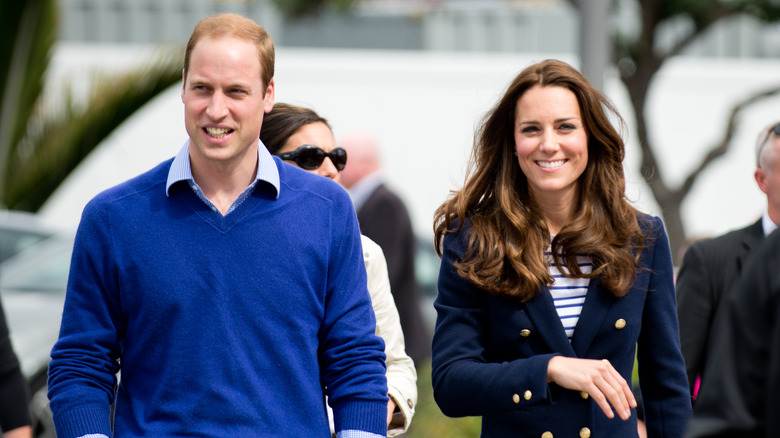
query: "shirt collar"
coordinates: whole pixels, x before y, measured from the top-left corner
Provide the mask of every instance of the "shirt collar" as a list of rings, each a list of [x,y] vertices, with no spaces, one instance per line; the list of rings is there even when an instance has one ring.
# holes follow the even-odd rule
[[[762,223],[764,234],[764,236],[767,236],[778,227],[778,225],[774,223],[771,219],[768,214],[768,211],[765,211],[762,216]]]
[[[359,210],[362,206],[373,193],[382,183],[382,175],[380,171],[376,171],[364,177],[352,186],[348,191],[352,200],[355,210]]]
[[[262,142],[258,139],[258,165],[256,177],[256,181],[263,181],[272,185],[276,191],[276,198],[278,199],[280,191],[280,181],[278,169],[272,156]],[[181,181],[194,181],[189,156],[189,141],[188,139],[175,157],[169,170],[166,186],[166,195],[168,196],[170,192],[170,187],[174,184]]]

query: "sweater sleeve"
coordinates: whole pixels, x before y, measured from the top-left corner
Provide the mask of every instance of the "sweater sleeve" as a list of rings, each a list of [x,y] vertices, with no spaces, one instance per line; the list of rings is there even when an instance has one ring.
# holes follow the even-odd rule
[[[324,319],[320,330],[321,372],[329,402],[333,409],[335,429],[337,433],[343,430],[358,430],[383,435],[387,430],[387,386],[385,372],[384,342],[375,334],[376,323],[367,288],[366,273],[359,230],[355,213],[347,194],[342,189],[334,200],[332,246],[327,276],[328,280]]]
[[[116,284],[107,249],[112,247],[104,208],[92,201],[85,209],[76,235],[59,338],[52,351],[49,372],[49,398],[58,438],[70,438],[95,433],[111,436],[110,411],[119,364],[117,360],[120,355],[121,316],[118,301],[118,293],[112,285]]]

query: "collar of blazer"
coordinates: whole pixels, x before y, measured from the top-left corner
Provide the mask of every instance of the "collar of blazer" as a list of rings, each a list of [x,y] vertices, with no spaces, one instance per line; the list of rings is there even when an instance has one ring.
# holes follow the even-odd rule
[[[568,357],[584,357],[606,317],[608,309],[616,299],[607,293],[600,292],[600,281],[598,277],[591,279],[583,308],[572,339],[570,343],[558,316],[552,296],[547,287],[543,286],[540,294],[526,304],[526,311],[540,335],[552,350]]]

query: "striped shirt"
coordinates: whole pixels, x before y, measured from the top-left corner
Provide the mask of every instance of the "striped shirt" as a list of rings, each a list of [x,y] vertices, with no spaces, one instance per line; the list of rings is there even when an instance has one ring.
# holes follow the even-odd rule
[[[584,304],[590,280],[589,278],[570,278],[564,277],[553,261],[552,254],[549,247],[544,256],[548,259],[549,272],[554,281],[549,287],[556,309],[568,338],[570,342],[572,338]],[[583,274],[588,274],[592,272],[592,260],[588,257],[578,256],[577,259],[579,268]]]

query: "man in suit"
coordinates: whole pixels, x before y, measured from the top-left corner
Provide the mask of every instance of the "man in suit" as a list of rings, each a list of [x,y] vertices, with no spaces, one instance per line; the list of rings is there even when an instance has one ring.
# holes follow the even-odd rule
[[[756,151],[757,165],[754,176],[759,188],[767,196],[767,209],[759,220],[744,228],[730,232],[718,237],[693,243],[686,252],[677,279],[677,307],[680,326],[681,349],[685,360],[689,382],[694,398],[697,378],[705,379],[707,372],[707,355],[718,335],[713,323],[722,303],[728,302],[729,292],[739,277],[749,255],[780,222],[780,122],[762,130],[758,139]]]
[[[407,352],[418,365],[430,356],[430,337],[428,328],[425,324],[420,308],[420,290],[416,281],[414,269],[416,241],[409,215],[404,202],[383,183],[379,149],[373,137],[364,133],[353,133],[343,138],[339,145],[348,151],[348,162],[341,174],[341,183],[349,192],[356,210],[361,232],[380,245],[386,257],[392,293],[398,310],[405,339]]]
[[[720,335],[712,342],[706,379],[702,383],[699,397],[687,429],[686,438],[767,438],[780,436],[780,365],[780,309],[780,232],[769,235],[748,261],[727,302],[715,323],[716,329]]]

